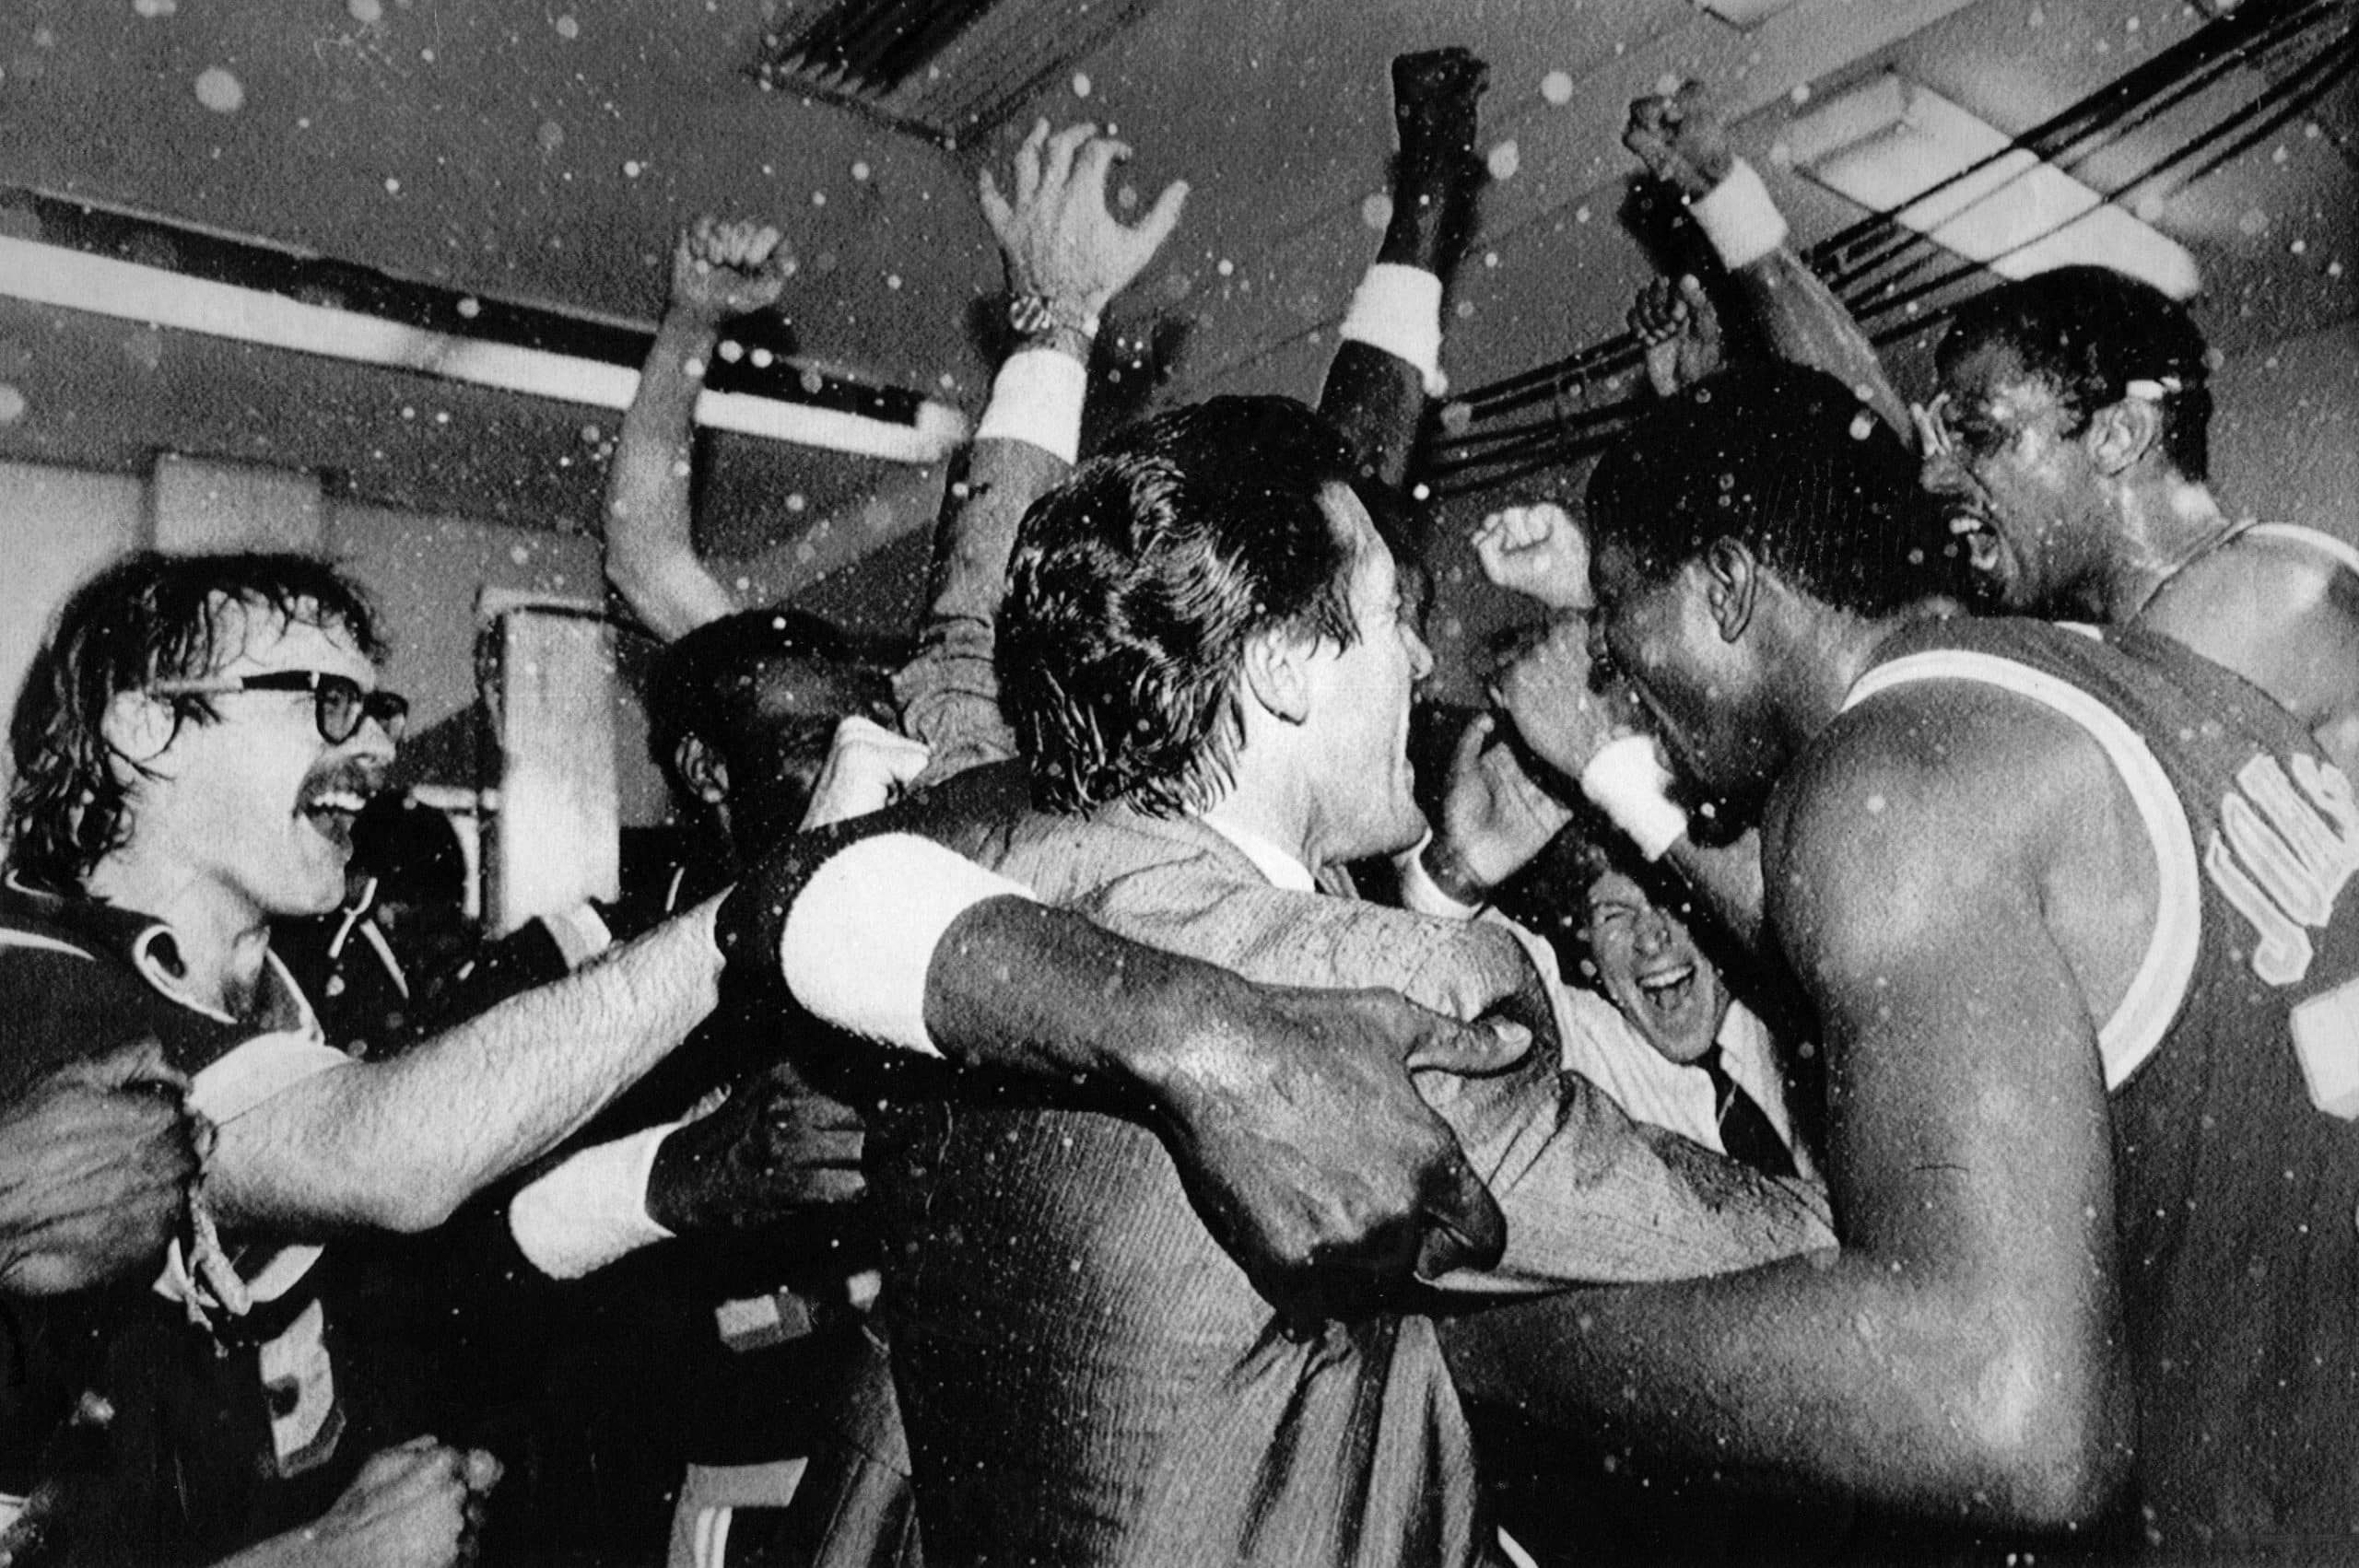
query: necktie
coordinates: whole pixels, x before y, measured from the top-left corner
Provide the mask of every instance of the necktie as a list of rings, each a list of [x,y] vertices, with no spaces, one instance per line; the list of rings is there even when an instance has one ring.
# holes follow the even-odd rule
[[[1797,1173],[1790,1152],[1759,1105],[1726,1071],[1720,1049],[1716,1046],[1701,1061],[1714,1088],[1717,1117],[1723,1148],[1729,1155],[1771,1176],[1792,1176]]]

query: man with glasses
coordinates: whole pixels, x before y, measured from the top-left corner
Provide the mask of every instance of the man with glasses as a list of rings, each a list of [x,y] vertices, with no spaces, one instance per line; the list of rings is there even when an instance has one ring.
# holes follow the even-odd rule
[[[1190,1171],[1235,1206],[1244,1244],[1282,1272],[1353,1258],[1396,1280],[1416,1258],[1469,1250],[1424,1243],[1428,1223],[1496,1254],[1499,1223],[1457,1145],[1408,1086],[1408,1057],[1494,1071],[1514,1049],[1391,997],[1330,999],[1249,986],[1224,972],[1120,942],[887,823],[780,848],[733,901],[710,900],[565,980],[522,994],[389,1060],[357,1061],[332,1048],[268,945],[273,919],[328,910],[342,896],[352,819],[391,766],[402,708],[376,686],[381,639],[357,586],[318,559],[273,554],[174,556],[143,551],[115,562],[69,598],[35,661],[11,721],[10,870],[0,910],[0,1106],[52,1070],[151,1034],[217,1133],[152,1290],[142,1279],[19,1305],[22,1353],[0,1368],[0,1494],[45,1497],[49,1550],[64,1562],[204,1562],[296,1525],[318,1529],[317,1563],[449,1562],[465,1545],[439,1489],[359,1545],[325,1513],[370,1453],[414,1435],[334,1312],[330,1235],[357,1229],[425,1231],[499,1176],[545,1153],[674,1047],[714,1006],[726,951],[826,1018],[890,1044],[1051,1077],[1095,1069],[1138,1086]],[[798,931],[850,930],[877,907],[856,976],[809,957]],[[1299,1133],[1354,1104],[1366,1134],[1345,1158],[1305,1161]],[[498,1467],[450,1450],[455,1478],[479,1495]],[[1118,989],[1132,1027],[1105,1040],[1105,1009]],[[1284,1095],[1247,1090],[1278,1074]]]

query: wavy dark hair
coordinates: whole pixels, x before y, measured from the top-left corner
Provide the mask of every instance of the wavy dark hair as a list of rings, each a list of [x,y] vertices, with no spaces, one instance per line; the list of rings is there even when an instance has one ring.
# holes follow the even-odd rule
[[[1359,493],[1364,483],[1342,436],[1316,412],[1291,398],[1220,397],[1133,426],[1034,504],[1021,523],[998,628],[997,662],[1002,699],[1043,809],[1071,813],[1121,800],[1152,815],[1175,815],[1212,804],[1229,786],[1243,730],[1237,688],[1249,639],[1277,626],[1349,645],[1356,634],[1347,598],[1353,551],[1320,503],[1331,485]]]
[[[1993,342],[2012,347],[2026,370],[2046,381],[2078,421],[2071,433],[2085,429],[2094,412],[2121,400],[2133,379],[2162,382],[2160,444],[2166,459],[2184,479],[2208,481],[2208,427],[2212,409],[2207,344],[2186,309],[2153,285],[2101,266],[2083,264],[2061,267],[1994,288],[1962,306],[1939,347],[1936,359],[1944,372],[1962,356]]]
[[[87,580],[65,602],[29,671],[9,727],[13,768],[6,810],[11,865],[39,884],[65,890],[79,886],[98,862],[124,841],[130,778],[154,775],[108,743],[103,726],[113,697],[163,680],[204,678],[238,655],[225,641],[222,610],[234,603],[266,612],[287,622],[340,631],[371,661],[382,660],[386,647],[372,602],[358,584],[324,558],[296,553],[261,552],[180,555],[147,550],[128,554]],[[219,715],[206,696],[167,696],[176,724],[215,722]]]
[[[1662,581],[1719,538],[1735,539],[1821,602],[1859,614],[1879,616],[1933,596],[1963,597],[1968,588],[1961,550],[1918,485],[1919,462],[1890,428],[1841,381],[1823,372],[1776,362],[1741,367],[1708,377],[1647,416],[1601,458],[1587,490],[1587,525],[1592,540],[1624,545],[1648,579]]]

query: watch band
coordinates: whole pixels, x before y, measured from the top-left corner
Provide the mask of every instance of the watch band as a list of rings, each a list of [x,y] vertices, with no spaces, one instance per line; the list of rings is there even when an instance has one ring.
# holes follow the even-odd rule
[[[1006,311],[1010,327],[1020,337],[1045,337],[1061,331],[1070,331],[1094,340],[1099,328],[1099,320],[1095,314],[1083,314],[1040,293],[1026,291],[1011,294]]]

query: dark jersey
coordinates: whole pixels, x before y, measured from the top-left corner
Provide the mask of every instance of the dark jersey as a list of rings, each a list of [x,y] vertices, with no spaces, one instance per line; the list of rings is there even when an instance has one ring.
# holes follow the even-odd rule
[[[58,1511],[52,1541],[60,1561],[160,1563],[205,1560],[320,1514],[366,1454],[351,1374],[340,1356],[341,1329],[323,1291],[329,1267],[317,1247],[263,1248],[232,1257],[257,1299],[245,1317],[212,1309],[210,1328],[193,1323],[185,1303],[168,1293],[186,1270],[177,1247],[159,1270],[71,1295],[10,1304],[18,1344],[0,1377],[0,1493],[21,1496],[45,1480]],[[59,897],[10,882],[0,899],[0,1097],[14,1095],[50,1069],[151,1036],[195,1083],[194,1103],[219,1119],[264,1097],[275,1088],[342,1059],[323,1044],[308,1005],[274,959],[255,1021],[214,1014],[177,990],[170,931],[162,925],[89,899]],[[60,1435],[60,1423],[86,1390],[102,1396],[113,1419]]]
[[[2359,799],[2295,720],[2235,675],[2154,635],[1989,621],[1945,623],[1896,638],[1850,696],[1854,705],[1916,681],[1973,680],[2014,691],[2077,721],[2107,749],[2149,830],[2158,867],[2158,916],[2141,969],[2099,1037],[2111,1106],[2123,1300],[2138,1391],[2139,1527],[2150,1546],[2206,1560],[2359,1561],[2359,904],[2347,886],[2359,863]]]

